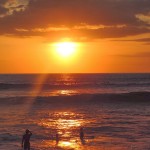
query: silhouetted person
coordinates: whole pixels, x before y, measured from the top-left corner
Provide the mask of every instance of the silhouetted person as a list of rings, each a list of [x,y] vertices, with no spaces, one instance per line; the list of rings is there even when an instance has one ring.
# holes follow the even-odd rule
[[[82,126],[80,129],[80,139],[82,144],[84,145],[85,143],[84,136],[84,132]]]
[[[32,134],[30,130],[29,132],[28,128],[25,132],[24,136],[23,134],[22,142],[22,146],[24,149],[25,150],[30,150],[30,138]]]
[[[82,143],[84,140],[84,134],[82,126],[80,129],[80,139]]]
[[[59,141],[59,135],[60,134],[56,133],[56,145],[58,145]]]

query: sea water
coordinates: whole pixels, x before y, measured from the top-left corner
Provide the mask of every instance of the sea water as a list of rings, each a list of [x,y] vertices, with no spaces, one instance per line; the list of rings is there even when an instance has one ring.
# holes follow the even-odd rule
[[[31,138],[31,150],[80,150],[127,150],[131,149],[140,150],[146,150],[150,149],[149,140],[150,142],[150,74],[49,74],[7,75],[0,75],[0,150],[21,150],[21,140],[26,128],[27,129],[31,130],[33,134]],[[79,133],[81,127],[83,127],[85,137],[84,138],[84,142],[80,140]],[[58,133],[60,139],[57,145],[55,140],[56,133]]]

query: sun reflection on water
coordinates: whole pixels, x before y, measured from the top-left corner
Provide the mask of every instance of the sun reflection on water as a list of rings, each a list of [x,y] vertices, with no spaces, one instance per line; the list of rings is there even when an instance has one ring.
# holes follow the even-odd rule
[[[67,129],[81,126],[83,124],[83,120],[82,117],[78,118],[78,114],[76,114],[72,112],[60,112],[52,114],[53,118],[51,118],[51,114],[49,118],[44,119],[43,118],[39,124],[45,127],[54,127],[58,129]]]
[[[60,90],[60,94],[63,95],[70,95],[70,91],[68,90]]]
[[[59,142],[58,147],[61,147],[65,149],[69,148],[70,149],[80,150],[80,146],[81,147],[76,141],[60,141],[60,144]]]
[[[81,123],[79,121],[70,119],[71,120],[62,119],[58,119],[57,124],[57,128],[60,129],[66,129],[70,128],[77,127],[81,126]]]
[[[45,145],[53,145],[53,147],[55,142],[55,146],[57,145],[58,147],[65,148],[69,148],[77,150],[79,150],[79,148],[81,145],[81,143],[79,137],[79,128],[84,125],[83,115],[82,117],[80,113],[80,115],[76,113],[70,112],[56,112],[58,113],[48,114],[50,115],[46,118],[42,119],[39,123],[39,125],[45,128],[45,129],[49,129],[50,134],[54,134],[51,136],[54,137],[46,142],[45,141]],[[60,134],[59,135],[59,141],[57,144],[56,139],[56,133]]]
[[[75,90],[58,90],[56,94],[61,95],[69,95],[67,96],[77,94],[77,91]]]
[[[58,150],[62,149],[60,150],[81,150],[82,145],[81,145],[75,141],[60,141],[57,146],[54,141],[43,141],[42,145],[43,143],[43,147],[48,148],[46,147],[53,148],[56,150],[58,149]]]

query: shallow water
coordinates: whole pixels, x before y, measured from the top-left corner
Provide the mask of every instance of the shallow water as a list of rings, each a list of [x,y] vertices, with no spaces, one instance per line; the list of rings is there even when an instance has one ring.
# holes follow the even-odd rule
[[[26,128],[30,129],[33,133],[31,140],[32,149],[37,150],[47,150],[54,149],[67,150],[65,149],[74,150],[103,150],[110,149],[114,150],[118,149],[123,150],[134,149],[141,150],[150,148],[150,102],[140,102],[124,101],[120,102],[116,101],[104,101],[100,99],[100,97],[95,96],[75,96],[63,97],[55,98],[57,97],[40,98],[34,99],[34,103],[31,98],[26,100],[18,98],[12,99],[9,100],[5,99],[5,103],[1,103],[0,110],[0,118],[1,122],[0,127],[0,149],[19,150],[21,149],[20,146],[22,135]],[[81,143],[79,136],[79,130],[81,126],[84,127],[85,141]],[[60,141],[56,146],[55,137],[56,133],[59,133]],[[85,98],[90,97],[89,100],[79,100]],[[64,103],[60,103],[61,100]]]

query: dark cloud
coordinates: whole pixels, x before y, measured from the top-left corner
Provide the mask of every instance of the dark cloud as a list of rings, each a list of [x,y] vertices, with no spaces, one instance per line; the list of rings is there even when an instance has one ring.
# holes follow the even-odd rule
[[[0,5],[1,5],[5,4],[8,0],[0,0]]]
[[[2,15],[6,14],[8,10],[5,8],[1,6],[0,7],[0,15]]]
[[[150,38],[142,38],[138,39],[128,40],[123,40],[126,41],[131,41],[144,42],[150,42]]]
[[[92,40],[102,38],[100,39],[109,38],[116,38],[125,37],[129,35],[133,35],[141,34],[149,32],[149,29],[144,28],[140,28],[126,27],[119,28],[115,27],[106,27],[108,28],[92,29],[74,29],[68,30],[62,31],[64,30],[52,31],[42,31],[26,30],[21,29],[17,32],[14,31],[8,30],[7,34],[11,34],[13,35],[25,37],[32,36],[40,36],[47,37],[49,40],[50,41],[61,39],[62,39],[62,37],[66,38],[70,37],[70,38],[75,40],[76,41],[85,41],[89,40],[90,41]],[[0,34],[4,34],[4,31],[3,33]],[[13,33],[15,32],[15,34]]]
[[[7,13],[8,11],[8,9],[3,6],[6,2],[6,0],[1,0],[0,3],[0,17],[1,17]]]
[[[145,28],[140,28],[140,29],[136,27],[124,27],[120,28],[114,27],[108,27],[110,28],[105,28],[97,30],[85,30],[82,32],[86,34],[84,35],[90,35],[94,37],[92,38],[114,38],[125,37],[131,35],[135,35],[145,33],[150,32],[150,30]]]
[[[70,32],[74,32],[76,36],[80,35],[84,37],[84,36],[96,38],[106,38],[121,37],[131,35],[135,35],[143,33],[149,33],[150,31],[148,28],[149,24],[140,20],[136,15],[140,14],[147,15],[150,11],[150,0],[92,0],[30,0],[26,9],[18,12],[14,10],[13,14],[0,19],[0,34],[10,34],[26,36],[33,35],[39,35],[44,36],[49,34],[53,35],[58,34],[68,35]],[[81,23],[92,25],[104,25],[106,28],[99,28],[94,30],[88,29],[80,29],[72,31],[54,32],[53,31],[49,32],[41,32],[37,31],[32,32],[32,29],[39,28],[46,28],[50,26],[58,26],[63,25],[69,27],[77,26],[83,24]],[[15,29],[25,29],[29,32],[21,32]],[[126,25],[121,28],[115,27],[119,25]]]
[[[146,44],[150,44],[150,38],[138,38],[140,39],[136,39],[122,40],[113,40],[116,41],[122,41],[131,42],[129,41],[134,42],[141,42]]]

